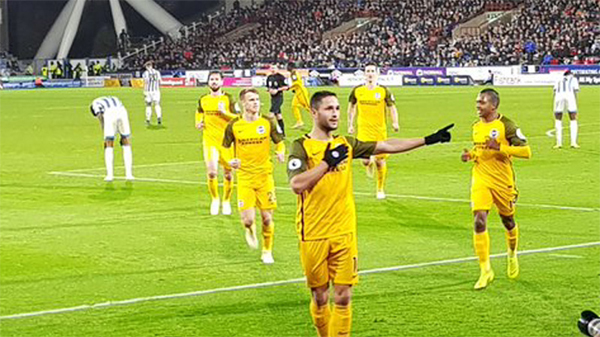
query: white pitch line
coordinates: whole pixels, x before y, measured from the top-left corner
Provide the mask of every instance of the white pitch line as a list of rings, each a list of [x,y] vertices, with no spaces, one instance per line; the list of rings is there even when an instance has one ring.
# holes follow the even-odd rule
[[[548,254],[551,256],[562,258],[580,259],[584,258],[583,257],[579,255],[560,254]]]
[[[386,197],[404,199],[411,199],[438,202],[470,203],[470,200],[466,199],[449,198],[441,197],[434,197],[413,195],[395,194],[386,194]],[[554,205],[542,204],[518,203],[518,206],[537,208],[563,210],[568,210],[588,212],[593,212],[600,211],[599,208]],[[135,180],[145,182],[152,182],[169,183],[191,185],[206,185],[207,182],[186,180],[165,179],[155,178],[140,178],[136,177]],[[69,172],[52,171],[47,173],[52,175],[89,178],[100,178],[104,177],[103,175]],[[354,194],[364,196],[373,196],[373,193],[361,192],[356,192],[355,190]],[[291,189],[287,187],[276,186],[276,190],[283,190],[288,191]],[[118,180],[125,180],[125,177],[114,177]]]
[[[546,136],[549,137],[553,138],[555,135],[555,128],[554,128],[545,132]],[[595,125],[599,125],[600,123],[586,123],[584,124],[579,124],[579,127],[580,129],[583,125],[585,127]],[[591,134],[598,134],[598,132],[587,132],[589,133],[584,133],[588,135]],[[565,126],[561,129],[565,130],[568,128]],[[583,133],[579,133],[580,136]]]
[[[184,161],[182,162],[174,162],[160,163],[150,164],[134,165],[134,168],[144,168],[153,167],[172,166],[203,163],[200,161]],[[81,172],[90,171],[105,170],[104,166],[101,168],[96,168],[78,169],[63,171],[60,172]],[[115,166],[115,168],[121,168],[125,166],[123,166]]]
[[[57,314],[112,307],[130,305],[140,303],[153,301],[195,297],[212,294],[253,289],[267,288],[277,286],[293,284],[304,282],[306,278],[295,278],[292,279],[250,284],[237,286],[219,288],[197,291],[135,298],[126,300],[105,302],[88,305],[81,305],[73,307],[63,308],[0,316],[0,320],[19,319],[53,314]],[[435,261],[405,265],[401,265],[383,268],[378,268],[361,271],[359,271],[358,275],[364,275],[395,271],[424,268],[434,266],[440,266],[468,262],[477,260],[477,256]],[[554,247],[550,247],[519,252],[519,255],[528,255],[573,249],[600,246],[600,241],[578,244]],[[506,252],[501,254],[493,254],[489,258],[498,258],[506,256]]]

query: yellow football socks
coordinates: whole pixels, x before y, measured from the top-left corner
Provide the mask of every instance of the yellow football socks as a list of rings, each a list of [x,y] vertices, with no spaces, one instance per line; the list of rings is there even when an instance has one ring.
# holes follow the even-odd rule
[[[331,313],[329,304],[322,306],[317,305],[314,300],[311,300],[310,307],[310,312],[319,337],[327,337],[329,333],[329,325]]]
[[[233,189],[233,180],[230,180],[224,179],[223,197],[223,201],[225,202],[229,202],[230,201]]]
[[[516,253],[518,246],[519,232],[518,225],[514,225],[516,226],[511,230],[505,232],[507,247],[509,255],[513,255]]]
[[[516,279],[519,274],[519,266],[517,254],[518,242],[519,233],[518,224],[511,230],[505,232],[507,244],[508,257],[507,260],[507,274],[510,279]]]
[[[377,192],[383,192],[384,190],[385,182],[387,174],[387,165],[384,161],[380,166],[377,166]]]
[[[333,310],[331,322],[329,328],[329,337],[344,336],[348,336],[350,335],[352,319],[352,312],[351,303],[346,306],[342,306],[335,304]]]
[[[474,239],[474,245],[475,251],[479,259],[479,263],[481,271],[487,271],[491,269],[490,258],[489,259],[490,253],[490,240],[488,231],[480,233],[474,233],[473,237]]]
[[[273,247],[274,235],[274,222],[272,221],[267,225],[263,225],[262,231],[263,237],[263,251],[272,251]]]
[[[214,200],[219,198],[218,187],[218,179],[216,178],[210,178],[209,176],[208,181],[208,186],[210,195],[213,201]]]

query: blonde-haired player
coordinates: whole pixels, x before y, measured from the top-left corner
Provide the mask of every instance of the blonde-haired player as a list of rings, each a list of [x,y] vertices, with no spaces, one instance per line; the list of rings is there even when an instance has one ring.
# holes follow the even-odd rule
[[[352,172],[352,158],[364,158],[383,153],[400,153],[423,146],[450,141],[451,135],[448,131],[454,124],[448,126],[427,137],[418,139],[391,139],[375,142],[362,142],[352,137],[332,135],[339,125],[340,105],[335,93],[326,91],[319,91],[311,97],[311,112],[313,119],[313,127],[310,133],[294,141],[291,146],[288,164],[288,174],[292,191],[298,195],[296,223],[299,240],[301,263],[308,285],[311,289],[310,313],[319,336],[350,336],[352,313],[352,287],[358,283],[358,255],[356,231],[356,211],[353,193]],[[333,311],[329,305],[329,289],[332,284],[334,289]]]
[[[387,139],[387,133],[386,110],[389,109],[392,121],[392,126],[395,132],[399,131],[398,115],[393,94],[385,87],[377,84],[377,80],[379,75],[379,70],[376,64],[370,63],[366,65],[364,72],[366,83],[358,86],[353,89],[349,97],[348,116],[348,134],[354,134],[354,120],[358,112],[357,131],[357,139],[361,141],[381,141]],[[387,174],[387,165],[386,160],[389,155],[385,154],[381,154],[362,161],[367,167],[367,175],[373,176],[373,166],[377,166],[377,199],[385,199],[385,181]]]
[[[223,135],[228,122],[237,116],[234,111],[234,101],[230,95],[222,91],[223,78],[221,73],[217,71],[211,71],[207,82],[211,92],[200,97],[197,110],[195,117],[196,128],[203,130],[203,154],[207,172],[208,187],[211,199],[210,215],[218,215],[221,202],[219,198],[218,185],[218,166],[221,165],[224,171],[224,182],[222,206],[222,213],[225,215],[231,215],[231,209],[230,200],[233,188],[231,168],[227,162],[231,156],[228,149],[223,149],[222,145],[223,141]]]
[[[515,279],[519,273],[519,268],[517,256],[519,229],[514,219],[516,199],[518,195],[512,162],[513,157],[527,159],[531,157],[531,150],[524,135],[514,122],[497,112],[500,101],[498,93],[492,89],[484,89],[479,94],[476,101],[478,113],[480,119],[473,127],[473,134],[474,148],[470,150],[465,149],[461,157],[463,162],[474,160],[471,190],[471,206],[474,217],[474,247],[479,260],[480,270],[480,276],[474,287],[476,290],[486,288],[494,278],[494,273],[491,267],[490,258],[490,241],[487,229],[487,220],[490,209],[495,204],[506,231],[506,238],[508,254],[507,269],[508,278]]]
[[[243,108],[242,116],[230,121],[226,128],[223,141],[223,148],[233,148],[234,157],[230,162],[231,167],[236,169],[238,192],[237,196],[241,219],[246,231],[246,240],[250,248],[257,249],[258,245],[255,222],[256,214],[255,207],[260,210],[262,222],[263,246],[261,260],[266,264],[274,264],[273,251],[274,229],[273,213],[277,205],[273,172],[273,165],[271,159],[271,140],[276,146],[276,155],[279,162],[284,162],[285,146],[283,140],[283,136],[278,130],[277,125],[274,119],[265,117],[260,114],[260,101],[258,91],[254,89],[245,89],[240,92],[240,101]]]
[[[291,85],[288,89],[294,91],[294,96],[292,102],[292,112],[296,120],[296,124],[292,128],[296,129],[304,127],[304,123],[302,117],[301,109],[306,109],[304,110],[310,111],[309,102],[309,94],[307,89],[304,84],[303,79],[299,72],[294,67],[293,63],[289,63],[287,69],[290,73]]]

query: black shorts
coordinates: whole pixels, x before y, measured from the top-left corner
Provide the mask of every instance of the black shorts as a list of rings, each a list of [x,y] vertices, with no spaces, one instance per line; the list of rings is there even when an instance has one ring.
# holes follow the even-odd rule
[[[283,95],[279,95],[275,96],[272,96],[271,99],[271,105],[270,112],[274,114],[281,114],[281,107],[283,104]]]

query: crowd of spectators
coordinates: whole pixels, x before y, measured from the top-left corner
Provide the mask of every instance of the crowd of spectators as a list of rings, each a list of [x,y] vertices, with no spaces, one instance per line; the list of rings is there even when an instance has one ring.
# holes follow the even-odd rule
[[[455,40],[451,46],[452,58],[453,63],[461,65],[476,65],[541,64],[548,64],[583,63],[585,59],[592,60],[600,56],[600,3],[596,0],[526,0],[518,7],[517,12],[510,23],[494,27],[484,34]]]
[[[578,63],[589,57],[600,56],[600,6],[598,0],[325,0],[266,0],[262,5],[242,8],[238,4],[228,13],[207,21],[192,34],[175,41],[168,40],[147,55],[140,54],[126,60],[128,69],[139,69],[146,60],[153,59],[159,69],[192,69],[221,67],[242,68],[259,67],[266,64],[294,62],[298,67],[357,67],[371,61],[390,66],[415,66],[490,65],[558,63]],[[491,4],[504,4],[515,11],[512,21],[495,26],[479,35],[453,38],[452,31],[459,24],[483,12]],[[356,17],[378,18],[365,29],[351,34],[328,37],[323,34]],[[257,27],[248,33],[232,40],[223,38],[224,35],[247,23],[255,23]]]
[[[4,51],[0,51],[0,77],[4,77],[14,75],[19,73],[20,69],[18,59],[12,55]]]

